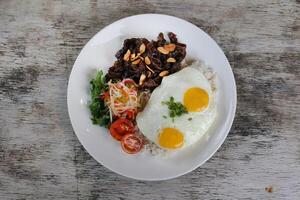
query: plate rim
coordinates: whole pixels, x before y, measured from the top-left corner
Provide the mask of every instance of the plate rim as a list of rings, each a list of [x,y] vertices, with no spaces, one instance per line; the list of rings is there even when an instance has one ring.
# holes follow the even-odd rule
[[[145,14],[141,14],[128,16],[117,20],[107,25],[101,29],[95,34],[89,40],[81,49],[74,62],[72,69],[68,78],[67,97],[67,101],[68,113],[72,128],[76,136],[80,143],[91,157],[107,169],[121,176],[136,180],[149,181],[160,181],[173,179],[184,175],[196,169],[202,165],[210,159],[220,148],[224,142],[228,135],[233,124],[235,117],[237,105],[237,94],[236,83],[234,75],[233,70],[223,50],[213,38],[207,33],[199,27],[188,21],[184,19],[170,15],[153,13],[147,13]],[[145,17],[148,16],[148,17],[155,16],[159,16],[171,18],[182,21],[182,22],[187,23],[203,32],[206,36],[210,38],[215,45],[219,48],[226,59],[226,62],[229,66],[229,70],[232,77],[233,82],[232,89],[233,95],[231,113],[229,116],[229,121],[226,123],[228,124],[224,132],[224,136],[216,146],[215,150],[212,151],[207,158],[200,162],[196,165],[185,171],[177,174],[173,176],[167,176],[163,178],[141,178],[128,175],[122,174],[120,172],[105,166],[102,162],[96,159],[94,153],[89,152],[86,144],[83,144],[80,139],[74,128],[74,123],[71,116],[70,109],[71,105],[70,104],[70,82],[72,75],[74,72],[74,65],[78,62],[79,56],[83,51],[88,44],[90,44],[93,39],[102,31],[115,24],[119,23],[124,20],[127,20],[131,18],[140,17]]]

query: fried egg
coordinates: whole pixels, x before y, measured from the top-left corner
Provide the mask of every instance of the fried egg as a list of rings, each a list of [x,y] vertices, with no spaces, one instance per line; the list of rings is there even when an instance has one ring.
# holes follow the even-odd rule
[[[178,72],[163,78],[161,85],[154,90],[144,110],[137,115],[137,125],[141,132],[150,140],[155,143],[160,147],[164,149],[171,150],[182,149],[196,143],[205,134],[212,124],[216,115],[216,110],[215,95],[210,84],[209,80],[205,77],[203,73],[193,67],[187,67]],[[169,100],[172,96],[175,101],[183,104],[188,112],[180,116],[170,119],[168,106],[161,103]]]

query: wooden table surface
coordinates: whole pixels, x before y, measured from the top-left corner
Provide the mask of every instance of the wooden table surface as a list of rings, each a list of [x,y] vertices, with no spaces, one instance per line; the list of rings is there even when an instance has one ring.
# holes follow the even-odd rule
[[[160,0],[124,1],[112,1],[22,0],[0,0],[0,168],[0,199],[170,199],[300,199],[300,0],[263,0],[189,1],[164,1]],[[148,182],[132,180],[113,173],[96,162],[84,149],[74,134],[68,115],[66,99],[68,78],[74,62],[81,49],[92,36],[105,26],[120,18],[141,13],[162,13],[177,16],[193,23],[211,35],[223,49],[231,64],[236,79],[238,94],[237,112],[233,126],[224,144],[211,159],[195,171],[176,179],[160,182]],[[273,190],[266,191],[266,187]]]

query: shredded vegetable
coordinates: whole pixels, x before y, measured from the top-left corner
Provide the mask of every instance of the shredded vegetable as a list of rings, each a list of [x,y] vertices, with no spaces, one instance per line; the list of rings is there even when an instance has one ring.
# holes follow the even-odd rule
[[[115,83],[110,82],[108,83],[109,91],[109,102],[107,102],[108,105],[111,110],[112,114],[119,117],[125,115],[123,114],[127,112],[126,111],[130,110],[136,113],[137,112],[138,102],[138,98],[137,89],[134,87],[128,88],[124,83],[124,81]]]

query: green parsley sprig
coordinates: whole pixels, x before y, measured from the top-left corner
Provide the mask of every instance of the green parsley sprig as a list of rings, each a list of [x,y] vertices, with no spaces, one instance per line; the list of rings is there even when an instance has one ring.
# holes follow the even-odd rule
[[[172,95],[169,100],[170,101],[163,101],[162,103],[163,105],[167,105],[169,110],[169,116],[174,122],[174,118],[176,117],[179,117],[184,114],[188,113],[188,112],[185,106],[180,102],[175,102],[174,98]],[[166,116],[163,117],[166,118]]]
[[[110,120],[109,108],[107,106],[101,96],[104,92],[108,91],[108,86],[105,80],[104,72],[101,70],[96,73],[96,74],[95,78],[90,81],[91,89],[90,88],[91,96],[91,103],[89,104],[89,108],[91,112],[92,117],[91,118],[93,124],[97,124],[101,126],[108,127]]]

